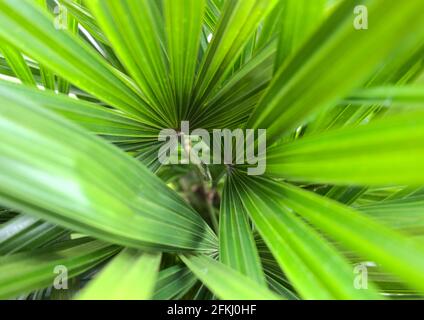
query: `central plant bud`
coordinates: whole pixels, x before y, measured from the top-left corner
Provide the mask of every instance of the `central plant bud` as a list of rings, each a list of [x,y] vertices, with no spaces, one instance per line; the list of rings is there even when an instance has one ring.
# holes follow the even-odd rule
[[[164,129],[160,131],[158,140],[165,142],[159,150],[158,157],[160,163],[165,165],[168,164],[214,164],[241,165],[245,164],[250,165],[256,165],[256,167],[248,167],[247,171],[248,175],[261,175],[265,172],[266,166],[266,129],[257,129],[257,136],[254,129],[236,129],[232,130],[228,129],[213,129],[212,133],[205,129],[198,128],[190,132],[189,121],[182,121],[179,133],[173,129]]]

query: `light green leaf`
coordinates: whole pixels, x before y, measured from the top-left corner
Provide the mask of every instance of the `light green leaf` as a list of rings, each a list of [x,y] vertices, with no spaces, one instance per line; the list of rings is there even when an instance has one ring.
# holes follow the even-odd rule
[[[395,86],[375,87],[359,90],[355,92],[342,102],[344,103],[373,105],[374,104],[381,104],[389,107],[393,105],[401,104],[407,107],[412,106],[424,106],[424,87],[411,85],[412,86]]]
[[[316,0],[312,1],[308,0],[285,0],[280,2],[279,7],[283,7],[281,16],[279,16],[280,25],[279,26],[280,30],[279,34],[277,55],[275,63],[276,71],[282,65],[284,61],[296,51],[316,28],[323,17],[325,7],[327,0]]]
[[[83,127],[93,133],[105,136],[119,136],[157,139],[157,130],[147,127],[143,124],[132,118],[115,110],[102,107],[95,104],[72,98],[62,95],[55,94],[50,91],[43,91],[9,83],[0,80],[0,91],[5,95],[10,94],[22,96],[36,103],[46,109],[51,110],[65,117]]]
[[[153,298],[159,300],[179,299],[189,290],[192,288],[197,281],[197,279],[191,271],[186,267],[182,265],[176,265],[160,271],[159,273]]]
[[[111,0],[91,0],[88,4],[101,28],[104,32],[118,56],[143,93],[151,107],[152,115],[157,122],[171,128],[177,126],[177,120],[172,112],[173,103],[172,94],[167,72],[167,58],[163,51],[163,41],[160,28],[163,27],[163,18],[158,10],[157,4],[153,1]]]
[[[263,286],[259,285],[253,280],[247,277],[233,269],[213,259],[206,256],[180,256],[183,261],[202,282],[215,294],[221,299],[228,300],[234,299],[243,300],[269,300],[282,299],[282,298],[273,293]]]
[[[277,2],[277,0],[237,0],[235,1],[226,1],[215,33],[202,61],[196,82],[195,91],[196,97],[194,101],[196,108],[195,112],[201,111],[201,105],[212,92],[229,70],[246,44],[246,41],[250,39],[252,33],[257,27],[261,20],[270,12]]]
[[[407,2],[390,2],[389,6],[385,0],[370,0],[366,2],[370,24],[368,30],[357,30],[353,27],[354,9],[358,2],[354,0],[347,0],[340,3],[339,7],[321,26],[311,39],[295,53],[292,58],[282,65],[274,77],[272,82],[247,123],[246,128],[267,128],[267,140],[274,142],[282,135],[286,134],[307,120],[318,111],[327,110],[352,90],[366,81],[376,69],[397,47],[408,48],[413,48],[422,41],[424,34],[424,13],[421,9],[421,0],[412,0]]]
[[[170,69],[170,77],[175,94],[175,105],[180,119],[185,119],[191,102],[192,88],[194,84],[195,73],[197,61],[195,58],[198,54],[205,4],[205,0],[164,0],[164,9],[166,24],[166,32],[167,38]]]
[[[369,215],[373,218],[393,228],[407,232],[413,235],[419,235],[423,233],[424,229],[424,196],[421,195],[417,196],[413,196],[402,199],[391,199],[357,207],[355,208]]]
[[[341,254],[319,234],[293,213],[288,207],[280,205],[281,201],[277,195],[278,191],[272,182],[264,179],[248,178],[239,177],[240,183],[238,187],[242,202],[262,237],[292,284],[302,297],[308,299],[364,299],[381,298],[371,285],[367,291],[357,290],[354,286],[354,277],[353,268]]]
[[[20,52],[10,45],[5,44],[0,46],[0,50],[11,67],[15,74],[22,82],[24,84],[36,86],[36,83],[30,69],[26,63],[24,58]]]
[[[78,295],[77,299],[84,300],[146,300],[151,299],[157,276],[161,257],[161,253],[142,253],[132,249],[125,249],[107,265],[83,291]],[[124,274],[121,272],[125,270]]]
[[[55,225],[27,215],[19,215],[19,216],[0,226],[0,255],[7,255],[22,251],[33,250],[44,246],[56,240],[69,234],[69,231]]]
[[[339,241],[343,245],[364,257],[381,265],[383,269],[390,271],[408,283],[410,287],[424,290],[424,276],[422,272],[424,268],[424,246],[395,231],[389,229],[383,225],[353,209],[308,191],[286,184],[274,184],[280,198],[279,202],[292,209],[333,238]]]
[[[196,121],[198,121],[200,127],[209,129],[220,128],[233,128],[243,125],[252,111],[272,77],[273,65],[275,57],[276,47],[276,42],[274,41],[262,49],[256,52],[254,56],[236,72],[232,74],[222,87],[206,102],[204,111],[198,115]]]
[[[419,185],[424,183],[424,150],[422,142],[424,138],[424,111],[414,111],[375,121],[369,124],[355,127],[344,128],[306,137],[290,143],[283,144],[270,148],[267,155],[267,170],[269,174],[292,180],[320,182],[339,184],[374,185]]]
[[[220,252],[220,260],[223,264],[227,265],[245,275],[256,282],[261,285],[265,285],[265,280],[264,275],[255,244],[252,233],[252,228],[249,223],[247,214],[236,195],[232,183],[232,178],[228,177],[225,184],[221,201],[219,230]]]
[[[158,248],[166,250],[192,250],[208,251],[216,249],[216,237],[206,223],[175,193],[145,167],[138,162],[117,149],[49,111],[42,109],[33,102],[20,95],[8,95],[0,91],[0,140],[10,142],[0,144],[0,200],[6,205],[38,216],[46,220],[95,237],[127,246],[141,248]]]
[[[44,249],[40,249],[36,251],[26,252],[8,256],[0,257],[0,299],[13,298],[19,294],[29,292],[38,288],[43,288],[53,284],[55,279],[61,274],[69,279],[88,270],[106,259],[117,252],[118,248],[112,245],[103,243],[99,241],[90,241],[86,239],[78,239],[69,241],[55,246]]]
[[[21,51],[28,54],[45,66],[73,84],[118,108],[148,121],[149,117],[144,117],[147,107],[143,100],[128,80],[102,60],[93,50],[75,36],[65,30],[56,29],[52,18],[32,1],[23,1],[5,0],[0,2],[0,35]]]

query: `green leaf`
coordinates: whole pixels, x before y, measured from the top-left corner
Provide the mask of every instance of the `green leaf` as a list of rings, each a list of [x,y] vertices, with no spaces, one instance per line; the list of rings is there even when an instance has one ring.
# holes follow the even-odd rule
[[[243,300],[273,300],[283,298],[276,295],[270,291],[264,286],[259,285],[258,283],[233,269],[213,259],[206,256],[180,256],[183,261],[202,282],[215,294],[221,299],[228,300],[234,299]]]
[[[204,23],[207,27],[212,33],[215,32],[216,27],[218,23],[220,15],[221,15],[222,5],[223,1],[215,0],[207,0],[207,4],[205,12]]]
[[[168,78],[166,57],[163,51],[163,41],[160,28],[163,19],[154,1],[140,1],[124,0],[120,1],[110,0],[93,0],[88,3],[99,25],[104,32],[118,56],[143,93],[150,105],[155,118],[158,123],[163,123],[164,127],[175,127],[178,121],[173,114],[172,109],[173,105],[172,92]]]
[[[339,102],[339,105],[332,109],[331,112],[323,111],[310,123],[306,126],[306,134],[316,133],[335,128],[354,124],[358,124],[371,119],[380,113],[385,112],[389,106],[389,112],[395,112],[400,111],[400,108],[391,108],[392,106],[415,107],[420,103],[419,87],[414,85],[406,85],[414,80],[422,68],[420,60],[424,52],[424,46],[418,43],[416,47],[412,48],[406,47],[400,47],[392,54],[386,63],[379,68],[366,84],[364,88],[356,90],[348,97]],[[402,106],[406,102],[408,103]]]
[[[401,104],[407,107],[412,106],[420,106],[424,105],[424,87],[412,85],[410,86],[393,86],[375,87],[359,90],[355,92],[342,102],[344,103],[373,105],[371,104],[381,104],[385,106],[389,106]]]
[[[400,233],[394,231],[355,210],[329,199],[287,184],[274,184],[280,198],[279,202],[295,211],[314,225],[339,242],[345,247],[350,249],[364,257],[380,264],[382,268],[393,273],[408,283],[410,287],[424,290],[424,276],[422,272],[424,265],[424,247],[419,243],[409,239]]]
[[[170,69],[170,77],[175,94],[175,105],[180,119],[185,119],[191,101],[192,88],[194,84],[194,80],[197,60],[193,58],[198,55],[205,4],[205,0],[164,0],[164,9],[166,24],[166,32],[167,38]]]
[[[102,43],[106,45],[110,45],[110,44],[105,35],[104,35],[97,22],[90,12],[80,3],[78,3],[74,0],[60,0],[63,6],[65,6],[70,15],[80,23],[90,34],[94,38]]]
[[[257,50],[261,50],[265,46],[271,42],[275,41],[281,30],[281,26],[283,13],[285,8],[284,4],[286,0],[279,0],[273,9],[269,14],[263,21],[261,26],[258,31],[257,40],[255,46]]]
[[[267,155],[267,173],[292,180],[303,181],[322,182],[338,184],[373,185],[419,185],[424,183],[424,150],[422,142],[424,138],[424,111],[414,111],[374,121],[369,124],[356,127],[349,127],[306,137],[290,143],[283,144],[270,148]]]
[[[63,15],[62,19],[66,19],[67,24],[64,27],[71,33],[75,35],[77,35],[79,30],[78,25],[78,21],[71,15],[70,15],[68,11],[67,11],[60,13]],[[64,79],[59,77],[57,80],[57,84],[58,90],[60,93],[69,94],[70,88],[70,83]],[[73,3],[77,4],[81,3],[82,0],[72,0]]]
[[[217,92],[211,96],[210,100],[206,101],[204,111],[198,115],[197,120],[199,127],[210,129],[219,128],[232,128],[244,125],[249,116],[272,77],[273,65],[275,57],[276,47],[275,41],[255,53],[253,57],[236,72],[232,74],[222,87]]]
[[[176,265],[160,271],[158,277],[154,294],[152,299],[160,300],[180,299],[185,293],[192,288],[197,281],[197,279],[191,271],[186,267],[182,265]]]
[[[261,285],[265,285],[265,280],[264,275],[255,244],[252,233],[252,228],[249,224],[247,214],[235,194],[235,190],[232,186],[232,178],[228,177],[225,184],[221,201],[219,230],[220,252],[220,260],[223,264],[227,265],[245,275],[256,282]]]
[[[27,215],[19,215],[19,216],[0,226],[0,255],[7,255],[18,252],[33,250],[47,245],[56,240],[69,234],[69,231],[55,225]]]
[[[53,72],[41,64],[39,67],[41,77],[41,81],[45,89],[51,90],[54,91],[56,90],[56,85],[55,76]],[[37,0],[35,2],[44,10],[48,13],[48,5],[47,0]]]
[[[285,273],[301,296],[307,299],[364,299],[381,298],[371,285],[367,291],[357,290],[354,286],[354,277],[353,268],[339,252],[319,234],[298,217],[285,206],[280,205],[281,201],[277,195],[279,190],[272,183],[265,179],[247,178],[240,177],[239,191],[242,202],[262,237]]]
[[[118,111],[111,109],[102,107],[95,104],[53,93],[49,90],[43,91],[8,83],[5,81],[0,81],[0,90],[6,94],[12,93],[22,95],[36,102],[40,105],[65,117],[83,127],[93,133],[98,134],[125,150],[127,149],[123,143],[131,141],[131,149],[137,143],[142,146],[136,148],[136,152],[143,152],[143,157],[146,157],[145,151],[147,146],[153,143],[151,156],[155,157],[155,161],[145,161],[139,157],[145,165],[154,170],[159,164],[157,158],[160,146],[157,141],[157,129],[146,126],[135,119]]]
[[[111,48],[110,49],[110,44],[103,32],[98,25],[97,22],[89,10],[83,5],[77,2],[81,2],[81,0],[60,0],[61,4],[66,8],[69,17],[77,21],[80,32],[80,36],[86,40],[102,57],[118,70],[124,72],[124,69],[122,65]]]
[[[8,63],[7,62],[5,58],[0,56],[0,74],[4,80],[5,77],[4,76],[10,77],[14,77],[16,76],[15,74]]]
[[[146,105],[135,87],[121,74],[106,63],[89,47],[75,36],[65,30],[56,29],[51,17],[34,3],[30,1],[20,1],[6,0],[0,2],[0,35],[16,47],[76,86],[81,88],[117,108],[128,112],[143,119],[150,120],[146,113]]]
[[[10,209],[5,208],[1,206],[0,207],[0,224],[6,223],[19,215],[19,214],[17,211]]]
[[[211,42],[203,59],[196,80],[194,105],[196,108],[195,112],[201,111],[201,105],[212,92],[229,70],[246,44],[246,41],[250,39],[252,33],[257,27],[260,22],[272,9],[278,0],[237,0],[235,1],[226,1],[215,33],[212,38]]]
[[[1,46],[0,50],[11,67],[15,74],[22,82],[24,84],[36,86],[36,83],[30,69],[25,61],[25,60],[21,53],[13,47],[6,44]]]
[[[77,299],[84,300],[146,300],[151,298],[153,293],[161,257],[161,253],[142,253],[132,249],[126,249],[113,259],[78,296]],[[121,274],[124,269],[126,274]]]
[[[282,9],[282,13],[279,17],[280,21],[279,29],[280,27],[277,55],[275,64],[276,70],[283,64],[283,62],[297,50],[314,30],[322,19],[327,0],[316,0],[312,1],[308,0],[283,0],[279,5]]]
[[[93,133],[105,136],[114,136],[137,137],[140,139],[157,139],[157,130],[147,127],[135,119],[114,110],[105,108],[92,103],[87,102],[68,97],[64,95],[55,94],[50,91],[43,91],[9,83],[0,80],[0,91],[5,95],[10,94],[22,96],[32,101],[45,108],[63,116]]]
[[[357,207],[355,208],[369,215],[373,218],[393,228],[407,232],[413,235],[420,235],[424,230],[424,197],[421,195],[417,196],[413,196],[402,199],[391,199]]]
[[[32,299],[194,299],[422,299],[424,295],[424,221],[423,113],[424,55],[424,14],[420,0],[399,1],[365,0],[0,0],[0,59],[0,298]],[[190,121],[190,129],[267,129],[267,174],[260,177],[246,175],[246,165],[162,165],[157,157],[166,150],[157,135],[164,128],[174,129],[181,138],[180,121]],[[54,288],[56,266],[68,267],[69,290]],[[368,283],[368,290],[356,290],[357,285]]]
[[[414,0],[406,2],[391,2],[389,6],[385,0],[371,0],[366,2],[368,10],[370,24],[368,30],[356,30],[352,24],[356,16],[352,13],[358,2],[354,0],[347,0],[340,3],[338,8],[321,26],[308,42],[304,45],[285,63],[280,67],[268,89],[262,98],[247,124],[246,128],[267,128],[267,141],[274,142],[282,135],[286,134],[313,116],[316,112],[327,110],[354,89],[367,80],[380,64],[384,62],[397,47],[413,48],[422,41],[424,34],[424,14],[421,8],[421,0]]]
[[[0,200],[10,207],[17,208],[53,223],[115,243],[138,248],[152,248],[177,251],[190,250],[210,251],[216,249],[216,237],[206,223],[173,191],[141,164],[117,149],[51,112],[41,108],[21,95],[8,95],[0,91],[0,140],[10,142],[6,144],[0,144]]]
[[[0,299],[12,298],[19,294],[29,292],[34,289],[46,287],[53,284],[54,281],[62,271],[62,275],[71,278],[88,270],[106,259],[115,253],[118,248],[112,245],[103,243],[99,241],[88,241],[85,239],[79,239],[66,242],[56,246],[29,252],[21,253],[8,256],[0,257]],[[66,269],[55,270],[58,266],[67,268]]]

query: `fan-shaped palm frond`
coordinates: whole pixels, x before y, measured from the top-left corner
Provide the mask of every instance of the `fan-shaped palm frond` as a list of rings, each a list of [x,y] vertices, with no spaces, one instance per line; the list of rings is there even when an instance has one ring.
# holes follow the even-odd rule
[[[424,287],[424,111],[424,13],[422,1],[345,0],[0,0],[0,298],[43,299],[376,299],[423,298]],[[163,129],[174,130],[180,139],[176,147],[180,156],[188,152],[184,142],[195,143],[182,129],[186,120],[192,129],[203,128],[213,138],[215,129],[266,129],[266,152],[257,156],[267,166],[264,175],[249,175],[249,164],[212,163],[164,164],[159,160],[165,143],[160,138]],[[260,137],[252,142],[259,148]]]

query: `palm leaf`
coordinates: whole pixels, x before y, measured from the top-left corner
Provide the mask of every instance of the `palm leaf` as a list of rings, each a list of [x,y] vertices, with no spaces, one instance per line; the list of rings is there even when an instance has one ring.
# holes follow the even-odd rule
[[[364,294],[353,287],[354,275],[350,265],[326,240],[290,211],[287,207],[279,205],[280,200],[273,197],[267,189],[273,188],[272,183],[265,181],[259,181],[244,179],[243,184],[238,187],[243,204],[257,227],[259,232],[281,266],[297,290],[306,299],[345,299],[378,298],[375,289],[370,289]]]
[[[344,95],[367,79],[382,60],[386,59],[393,50],[402,43],[408,48],[412,48],[421,41],[424,28],[422,24],[424,20],[421,16],[420,1],[409,1],[407,5],[396,3],[400,6],[393,5],[387,10],[386,2],[382,0],[370,1],[368,5],[369,16],[374,16],[373,27],[364,32],[359,32],[352,27],[352,11],[357,2],[348,0],[342,2],[338,8],[326,22],[321,25],[310,41],[300,48],[298,53],[289,61],[280,67],[272,82],[247,123],[247,128],[267,128],[267,139],[274,142],[278,137],[299,125],[303,121],[311,117],[317,110],[328,109]],[[417,36],[409,42],[408,36],[412,30],[416,30]],[[417,24],[405,25],[403,21],[413,21]],[[373,40],[388,38],[380,43]],[[340,74],[350,74],[341,79]],[[300,118],[297,110],[303,110]],[[361,60],[365,55],[367,60]]]
[[[135,250],[127,249],[122,252],[107,265],[102,271],[78,297],[78,299],[102,299],[106,300],[129,299],[133,300],[138,299],[143,300],[151,298],[155,284],[158,269],[160,261],[160,254],[139,253]],[[126,270],[126,274],[122,277],[121,270]]]
[[[423,135],[422,131],[424,115],[420,110],[379,120],[363,126],[347,128],[326,132],[319,135],[311,136],[286,144],[281,144],[269,150],[267,161],[267,171],[271,174],[295,180],[306,181],[315,181],[338,184],[356,184],[381,185],[400,184],[421,185],[424,181],[420,173],[423,172],[423,150],[422,145]]]
[[[31,253],[23,253],[2,257],[0,259],[0,298],[12,298],[20,293],[27,292],[50,285],[58,275],[55,271],[55,266],[64,266],[67,271],[67,277],[71,278],[88,270],[106,259],[117,252],[117,247],[97,241],[88,241],[84,239],[75,240],[52,247],[35,251]]]
[[[184,262],[203,283],[219,297],[222,299],[233,299],[235,298],[243,300],[248,299],[256,299],[260,300],[267,299],[279,299],[279,297],[271,292],[266,287],[259,285],[254,281],[231,268],[224,265],[206,256],[181,256],[181,258]]]
[[[423,153],[424,18],[421,1],[355,0],[139,0],[1,0],[0,11],[0,298],[13,299],[420,299],[424,297]],[[248,164],[163,164],[158,156],[167,155],[166,142],[157,140],[162,129],[173,129],[180,140],[176,149],[180,155],[197,149],[196,136],[188,137],[180,122],[189,120],[191,129],[206,128],[215,145],[225,149],[230,144],[217,141],[217,129],[266,129],[267,152],[260,155],[266,166],[265,176],[249,176],[251,162],[233,142],[232,159],[247,160]],[[66,271],[67,291],[57,286],[57,267]],[[365,274],[356,275],[357,267],[365,268]],[[359,275],[362,290],[356,289]]]
[[[10,205],[14,206],[58,224],[113,242],[136,247],[172,248],[209,250],[215,247],[215,237],[204,221],[175,194],[147,169],[126,155],[97,138],[91,136],[81,129],[32,103],[23,101],[19,95],[8,97],[2,94],[1,99],[0,133],[1,139],[9,142],[15,147],[25,149],[26,153],[17,153],[7,145],[1,144],[2,164],[0,199]],[[25,119],[31,119],[30,123],[25,123]],[[162,208],[159,216],[157,209]]]

